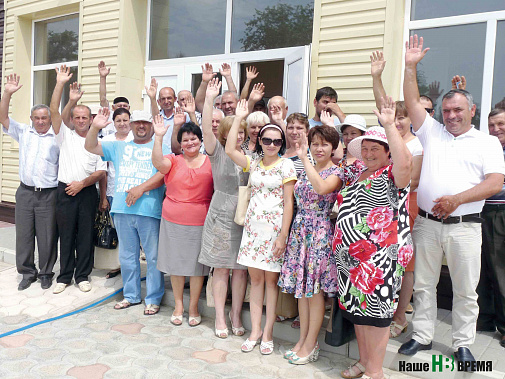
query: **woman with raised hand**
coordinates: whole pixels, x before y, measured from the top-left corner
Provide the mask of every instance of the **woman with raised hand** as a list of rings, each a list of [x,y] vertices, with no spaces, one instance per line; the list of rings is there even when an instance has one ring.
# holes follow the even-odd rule
[[[293,190],[296,179],[296,173],[292,161],[281,157],[284,152],[286,144],[284,133],[278,125],[266,124],[260,131],[256,142],[255,153],[264,155],[254,160],[238,151],[236,147],[240,123],[248,115],[246,100],[241,100],[236,109],[236,114],[225,145],[225,150],[229,157],[246,172],[250,171],[251,197],[245,218],[244,229],[237,262],[247,267],[251,278],[250,308],[252,329],[249,337],[241,346],[243,352],[251,352],[261,339],[260,352],[264,354],[271,354],[274,348],[273,331],[278,290],[277,283],[293,213]],[[266,284],[266,320],[264,329],[261,328],[261,322]]]
[[[412,257],[412,240],[409,229],[407,202],[410,181],[412,156],[395,125],[395,104],[390,96],[382,100],[381,113],[374,111],[383,127],[371,127],[363,136],[356,138],[349,143],[348,150],[358,159],[362,160],[367,166],[355,181],[343,187],[340,193],[343,197],[336,224],[333,246],[338,271],[338,304],[343,312],[343,316],[354,324],[356,333],[360,358],[358,362],[342,372],[343,378],[353,378],[358,377],[380,379],[384,377],[382,366],[389,337],[389,328],[392,321],[398,298],[397,294],[400,289],[405,266]]]
[[[337,286],[335,270],[326,270],[331,253],[331,244],[333,233],[333,227],[329,217],[332,207],[337,198],[337,191],[343,183],[338,176],[338,167],[331,161],[333,151],[339,146],[339,135],[333,126],[316,126],[309,131],[308,138],[303,134],[296,144],[296,151],[305,169],[299,175],[294,189],[297,206],[297,213],[293,222],[279,281],[280,289],[286,293],[293,293],[297,299],[300,318],[300,338],[297,344],[283,355],[293,364],[304,364],[317,360],[319,352],[317,338],[324,318],[325,306],[323,290],[334,294]],[[308,147],[316,162],[314,167],[308,156]]]
[[[231,283],[232,301],[232,307],[229,316],[233,334],[240,336],[245,333],[241,320],[242,307],[247,283],[247,268],[237,263],[237,257],[244,228],[233,221],[238,200],[238,186],[247,184],[247,175],[226,155],[224,147],[234,117],[226,117],[222,119],[217,130],[217,139],[212,130],[213,101],[218,96],[221,83],[216,77],[209,82],[207,87],[202,119],[203,142],[211,164],[214,183],[214,191],[203,229],[202,246],[198,260],[201,264],[214,268],[212,286],[216,314],[215,327],[215,335],[220,338],[228,338],[228,328],[226,323],[225,308],[230,270],[232,271]],[[246,124],[242,119],[239,128],[236,149],[239,154],[244,154],[241,145],[244,140]]]
[[[166,133],[168,128],[162,123],[154,123],[155,135],[152,157],[152,164],[165,176],[166,194],[163,204],[160,228],[158,259],[157,268],[170,276],[175,300],[175,309],[171,317],[171,323],[175,325],[182,325],[184,308],[183,301],[183,293],[186,276],[190,277],[190,292],[189,317],[188,322],[190,326],[200,325],[201,319],[198,309],[198,304],[205,276],[209,274],[209,267],[198,263],[198,257],[200,253],[203,227],[212,196],[213,190],[213,181],[210,161],[208,157],[199,152],[202,142],[202,133],[200,127],[191,122],[184,123],[179,129],[180,120],[174,120],[174,129],[173,133],[177,133],[177,140],[184,154],[178,155],[170,154],[163,157],[162,148],[163,137]]]
[[[270,122],[268,115],[265,113],[260,111],[256,111],[249,114],[246,119],[247,127],[247,137],[242,144],[242,150],[248,155],[252,155],[256,148],[256,143],[259,131],[262,127]]]

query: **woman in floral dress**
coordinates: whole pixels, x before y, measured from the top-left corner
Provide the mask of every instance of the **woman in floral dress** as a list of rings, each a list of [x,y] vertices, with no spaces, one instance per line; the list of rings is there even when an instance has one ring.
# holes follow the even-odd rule
[[[364,135],[353,140],[348,147],[353,156],[363,161],[368,169],[363,170],[356,181],[344,187],[341,191],[343,197],[338,216],[333,245],[338,271],[338,304],[343,311],[343,317],[354,323],[360,356],[360,361],[341,373],[344,378],[358,377],[364,372],[362,377],[383,378],[382,365],[389,337],[389,329],[397,303],[397,296],[405,268],[412,256],[412,240],[410,236],[407,207],[412,157],[395,125],[395,104],[389,96],[384,102],[380,113],[374,111],[384,128],[372,127]],[[394,163],[390,164],[390,157]]]
[[[308,142],[311,154],[317,162],[314,167],[307,155],[307,137],[303,134],[300,143],[296,143],[296,151],[305,169],[300,173],[299,178],[295,186],[295,197],[297,205],[297,213],[293,222],[279,282],[280,289],[286,293],[293,293],[298,300],[298,306],[300,317],[300,339],[296,345],[285,353],[285,357],[295,364],[303,364],[317,360],[319,349],[317,339],[324,317],[325,306],[322,288],[326,273],[326,266],[331,253],[331,242],[333,227],[329,217],[331,209],[337,197],[337,193],[333,191],[328,193],[327,188],[332,189],[341,186],[342,182],[337,175],[338,170],[331,160],[333,150],[337,149],[339,142],[339,136],[334,127],[322,126],[316,126],[309,131]],[[336,280],[325,283],[325,287],[331,288],[331,292],[336,292]],[[327,185],[321,193],[321,188],[317,185],[324,181]],[[310,183],[314,181],[315,187]]]
[[[236,148],[239,125],[248,113],[246,100],[241,100],[236,109],[236,114],[225,145],[225,150],[229,157],[246,172],[250,171],[251,191],[251,198],[246,214],[242,239],[237,262],[242,265],[247,266],[251,279],[250,307],[252,328],[250,337],[242,344],[242,351],[251,352],[262,337],[260,349],[261,354],[271,354],[273,350],[273,329],[278,292],[277,283],[293,213],[293,190],[296,179],[296,173],[292,160],[279,157],[284,153],[286,142],[284,133],[278,125],[266,124],[259,132],[255,152],[259,153],[263,152],[263,156],[252,161],[251,157],[241,154]],[[261,323],[265,286],[266,284],[266,320],[264,330],[261,329]]]

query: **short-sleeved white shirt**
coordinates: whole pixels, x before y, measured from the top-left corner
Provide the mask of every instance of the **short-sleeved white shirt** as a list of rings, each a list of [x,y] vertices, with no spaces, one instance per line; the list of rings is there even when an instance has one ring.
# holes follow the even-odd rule
[[[422,156],[423,154],[423,148],[421,143],[418,137],[416,137],[405,144],[413,157],[416,156]]]
[[[59,132],[56,136],[56,140],[60,148],[60,154],[58,174],[58,181],[68,184],[74,181],[81,181],[85,179],[96,171],[102,170],[106,171],[107,167],[106,162],[102,161],[100,156],[90,153],[84,149],[85,138],[78,135],[74,130],[70,130],[67,126],[62,123]]]
[[[451,134],[446,130],[445,126],[427,115],[423,124],[416,133],[424,149],[424,155],[418,191],[418,206],[426,212],[432,213],[432,209],[435,205],[434,200],[445,195],[454,195],[465,191],[481,183],[487,174],[496,173],[505,174],[505,166],[502,148],[497,138],[478,131],[473,126],[468,132],[456,137]],[[457,216],[481,212],[485,200],[462,204],[450,215]]]

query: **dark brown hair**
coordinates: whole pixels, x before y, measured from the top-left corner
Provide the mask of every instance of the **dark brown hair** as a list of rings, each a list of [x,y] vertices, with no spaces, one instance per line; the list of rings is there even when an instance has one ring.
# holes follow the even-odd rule
[[[322,125],[313,127],[308,134],[308,142],[310,147],[312,140],[316,137],[318,137],[325,141],[329,142],[332,146],[332,150],[334,150],[338,147],[340,140],[339,135],[335,128],[333,127]]]

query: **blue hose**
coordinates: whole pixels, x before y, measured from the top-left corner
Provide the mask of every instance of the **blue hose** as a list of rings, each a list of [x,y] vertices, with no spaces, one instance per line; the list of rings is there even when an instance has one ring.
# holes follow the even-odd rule
[[[55,317],[44,320],[39,321],[17,329],[1,334],[0,333],[0,338],[1,338],[23,331],[39,325],[54,321],[71,316],[91,308],[109,299],[122,292],[124,287],[122,287],[110,295],[100,300],[80,309],[71,312]],[[144,281],[147,277],[143,277],[140,281]]]

